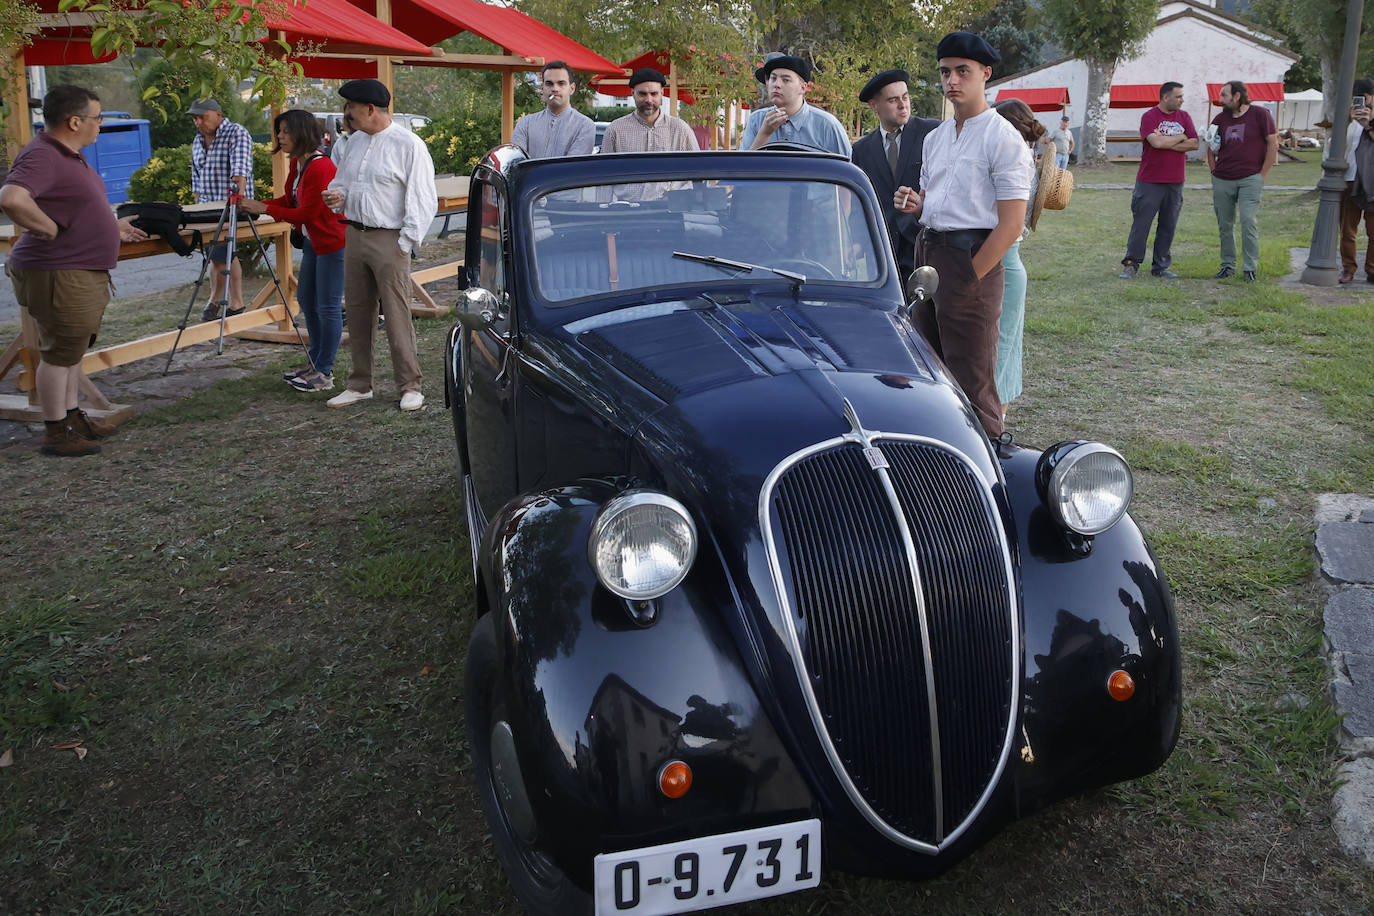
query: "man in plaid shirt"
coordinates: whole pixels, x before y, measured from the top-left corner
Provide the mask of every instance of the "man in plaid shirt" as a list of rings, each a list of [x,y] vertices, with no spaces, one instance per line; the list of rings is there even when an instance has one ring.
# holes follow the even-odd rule
[[[251,136],[247,129],[226,119],[217,101],[212,98],[194,101],[189,110],[197,130],[191,149],[192,191],[198,203],[226,200],[231,184],[244,196],[252,197],[253,185]],[[214,294],[201,317],[204,322],[220,318],[217,302],[225,298],[221,282],[224,273],[228,247],[227,243],[213,246],[210,253],[214,274]],[[228,280],[228,316],[244,312],[241,265],[235,257]]]

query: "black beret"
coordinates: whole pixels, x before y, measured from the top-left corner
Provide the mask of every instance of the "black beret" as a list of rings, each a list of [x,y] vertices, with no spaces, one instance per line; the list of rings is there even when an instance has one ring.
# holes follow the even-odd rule
[[[896,82],[910,83],[910,77],[906,70],[899,69],[890,69],[881,72],[872,77],[860,92],[858,97],[860,102],[865,103],[871,101],[879,91],[889,84]]]
[[[961,58],[973,60],[988,66],[992,66],[1001,63],[1001,58],[998,52],[980,36],[972,33],[959,31],[947,34],[940,42],[937,48],[937,60],[947,58]]]
[[[635,70],[629,80],[629,85],[632,89],[640,83],[644,82],[653,81],[666,85],[668,81],[666,77],[659,71],[653,68],[646,67]]]
[[[757,81],[766,83],[769,76],[775,69],[787,69],[797,73],[802,80],[808,83],[811,79],[813,68],[810,62],[802,58],[790,55],[779,55],[765,61],[763,65],[754,71]]]
[[[355,79],[344,83],[338,90],[340,95],[346,100],[366,104],[371,104],[380,108],[388,108],[391,101],[391,93],[383,83],[375,79]]]

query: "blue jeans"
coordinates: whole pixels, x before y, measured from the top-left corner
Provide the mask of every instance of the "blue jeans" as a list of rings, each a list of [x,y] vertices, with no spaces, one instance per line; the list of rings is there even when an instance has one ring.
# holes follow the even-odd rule
[[[309,337],[309,357],[316,370],[326,375],[331,375],[340,342],[343,325],[342,305],[344,281],[344,249],[317,256],[308,238],[303,243],[297,298],[304,316]]]
[[[1055,157],[1055,165],[1057,168],[1064,169],[1068,167],[1070,154],[1066,153],[1060,154],[1057,153]]]
[[[1123,264],[1142,265],[1151,226],[1157,215],[1158,223],[1156,228],[1151,269],[1155,274],[1168,270],[1172,262],[1171,248],[1183,201],[1183,183],[1153,183],[1136,180],[1131,203],[1133,219]]]

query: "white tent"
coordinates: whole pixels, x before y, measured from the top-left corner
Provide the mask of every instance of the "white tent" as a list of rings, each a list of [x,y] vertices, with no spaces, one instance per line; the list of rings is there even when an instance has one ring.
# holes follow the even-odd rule
[[[1289,129],[1308,130],[1315,129],[1316,123],[1322,119],[1323,96],[1320,90],[1311,89],[1300,92],[1285,94],[1283,103],[1279,107],[1279,129]]]

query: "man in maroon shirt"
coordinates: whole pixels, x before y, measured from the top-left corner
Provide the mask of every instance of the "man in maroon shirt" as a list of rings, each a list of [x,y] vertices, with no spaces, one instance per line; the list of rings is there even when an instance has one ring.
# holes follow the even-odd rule
[[[120,242],[144,239],[147,234],[131,226],[132,217],[117,221],[107,202],[103,181],[79,151],[97,139],[103,119],[98,95],[81,87],[59,84],[46,93],[42,110],[46,127],[20,152],[0,191],[0,207],[24,233],[12,248],[6,267],[19,302],[37,323],[40,360],[35,379],[38,397],[45,419],[44,454],[70,456],[90,454],[101,449],[96,440],[113,434],[115,428],[92,419],[77,407],[82,358],[98,331],[109,296],[109,272],[116,264]]]
[[[1133,279],[1142,263],[1151,225],[1158,216],[1151,271],[1154,276],[1169,279],[1177,278],[1177,274],[1170,270],[1172,242],[1181,210],[1186,152],[1199,148],[1198,135],[1189,115],[1183,109],[1183,89],[1179,82],[1165,82],[1160,89],[1160,103],[1142,115],[1140,128],[1142,155],[1132,199],[1133,220],[1120,278]]]
[[[1258,215],[1265,177],[1278,158],[1278,139],[1274,118],[1265,108],[1251,106],[1246,86],[1241,80],[1224,83],[1219,93],[1222,111],[1213,119],[1205,157],[1212,174],[1214,208],[1220,231],[1220,269],[1214,278],[1225,279],[1236,273],[1236,252],[1234,227],[1238,208],[1241,222],[1242,248],[1241,268],[1246,282],[1255,282],[1259,256]]]

